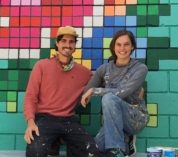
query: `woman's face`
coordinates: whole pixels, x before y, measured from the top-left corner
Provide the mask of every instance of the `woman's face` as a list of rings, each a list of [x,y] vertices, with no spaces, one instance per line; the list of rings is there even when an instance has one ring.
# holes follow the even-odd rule
[[[124,59],[122,60],[126,59],[130,59],[130,56],[131,52],[134,48],[128,35],[123,35],[119,37],[118,37],[115,43],[114,50],[117,57],[117,59]]]

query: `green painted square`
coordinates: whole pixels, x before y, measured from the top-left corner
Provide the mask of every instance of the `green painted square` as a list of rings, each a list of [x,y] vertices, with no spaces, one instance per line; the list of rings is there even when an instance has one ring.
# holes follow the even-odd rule
[[[0,102],[0,112],[5,112],[6,110],[6,102]]]
[[[30,69],[34,69],[33,68],[35,64],[38,60],[39,59],[30,59],[30,67],[29,65]]]
[[[155,15],[148,15],[147,18],[147,25],[155,26],[159,26],[159,16]]]
[[[8,62],[8,68],[11,69],[17,69],[18,65],[18,60],[14,59],[9,59]]]
[[[166,4],[170,3],[169,0],[160,0],[160,4]]]
[[[5,91],[0,91],[0,102],[6,102],[7,100],[7,92]]]
[[[8,81],[0,81],[0,90],[7,90],[7,87]]]
[[[178,86],[177,81],[178,75],[178,71],[170,71],[170,81],[169,79],[170,87],[170,91],[173,92],[178,92]],[[177,61],[176,60],[176,62],[177,62]]]
[[[8,80],[18,80],[18,71],[16,70],[9,70],[8,73]]]
[[[7,110],[5,111],[10,112],[17,112],[17,106],[16,102],[7,102]]]
[[[8,77],[8,70],[0,70],[0,81],[7,81]]]
[[[18,101],[17,103],[19,104],[17,104],[18,108],[18,111],[21,112],[23,111],[23,103],[25,92],[18,92],[18,99],[17,97]]]
[[[18,89],[21,90],[26,90],[26,87],[29,79],[30,71],[19,71],[19,76],[18,85]]]
[[[159,15],[162,16],[170,16],[170,12],[171,14],[170,9],[170,5],[159,5]]]
[[[170,45],[170,41],[168,37],[149,37],[147,41],[148,41],[147,44],[148,42],[148,47],[151,48],[168,48]]]
[[[137,8],[137,15],[146,15],[147,13],[147,6],[145,5],[138,5]]]
[[[178,122],[178,116],[171,116],[170,119],[170,136],[176,138],[178,137],[178,130],[177,132],[178,128],[178,124],[177,126]]]
[[[136,144],[137,152],[141,153],[145,153],[146,151],[147,146],[146,145],[146,139],[141,139],[137,137],[140,135],[137,135]]]
[[[137,13],[137,6],[135,5],[128,5],[126,8],[126,15],[129,16],[136,15]]]
[[[159,14],[158,5],[148,5],[148,15],[158,15]]]
[[[56,38],[51,38],[50,43],[50,47],[53,48],[55,47],[56,43]]]
[[[26,143],[24,139],[24,135],[23,134],[21,135],[16,135],[15,148],[15,150],[25,150],[26,148]]]
[[[7,92],[7,101],[16,101],[17,97],[17,92]]]
[[[18,88],[18,82],[16,81],[8,81],[8,90],[17,90]]]
[[[142,15],[143,16],[139,15],[137,17],[137,26],[143,26],[147,25],[147,17]]]
[[[113,38],[104,38],[103,40],[103,44],[104,48],[109,48],[110,43],[112,39]]]
[[[109,49],[104,49],[103,54],[104,52],[103,57],[103,59],[108,59],[111,55],[111,53]]]
[[[40,59],[45,58],[49,58],[50,56],[50,49],[48,48],[41,48],[40,51]]]
[[[137,37],[140,38],[147,37],[148,35],[148,28],[146,27],[137,27]]]
[[[90,123],[90,115],[81,115],[81,117],[80,121],[82,125],[89,125]]]
[[[137,4],[147,4],[148,2],[148,0],[137,0]]]
[[[149,4],[159,4],[159,0],[148,0],[149,2]]]
[[[30,65],[29,59],[20,59],[19,62],[19,68],[22,69],[29,69]]]
[[[1,135],[0,133],[0,150],[14,150],[15,140],[15,135],[3,134]]]
[[[100,114],[101,112],[101,104],[102,106],[101,101],[101,96],[92,96],[91,101],[91,113],[94,114],[95,113],[96,114]]]

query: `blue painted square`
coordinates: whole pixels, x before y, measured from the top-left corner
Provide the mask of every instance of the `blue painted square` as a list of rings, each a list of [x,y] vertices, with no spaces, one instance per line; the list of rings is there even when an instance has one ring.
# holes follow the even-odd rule
[[[82,52],[82,59],[91,59],[91,49],[83,49]]]
[[[92,59],[101,59],[102,61],[103,56],[102,49],[92,49]]]
[[[119,31],[125,29],[125,27],[115,27],[114,30],[114,34]]]
[[[103,48],[103,38],[93,38],[92,45],[93,48]]]
[[[92,70],[96,70],[101,64],[102,66],[102,60],[98,59],[99,60],[92,60]]]
[[[82,43],[83,43],[82,47],[87,48],[91,48],[92,46],[92,38],[84,38]]]
[[[131,55],[131,58],[136,58],[136,54],[134,50]]]
[[[126,21],[125,16],[115,16],[115,21],[114,25],[117,26],[126,26]]]
[[[114,33],[114,28],[106,27],[104,29],[104,37],[113,37]]]
[[[114,17],[106,16],[104,18],[104,26],[114,26],[115,21]]]
[[[127,27],[126,29],[129,31],[131,31],[135,37],[136,39],[136,27]]]
[[[137,40],[137,48],[147,48],[147,38],[137,38],[136,42]]]
[[[141,59],[145,59],[146,57],[146,49],[137,49],[136,52],[136,58]]]
[[[126,25],[129,26],[136,26],[136,22],[137,18],[136,16],[126,16]]]
[[[103,37],[103,28],[100,28],[96,27],[98,28],[93,28],[93,35],[91,36],[96,37]]]

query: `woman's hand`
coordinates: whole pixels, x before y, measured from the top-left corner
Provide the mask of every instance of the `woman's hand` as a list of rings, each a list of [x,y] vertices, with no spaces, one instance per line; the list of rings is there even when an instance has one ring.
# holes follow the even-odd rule
[[[31,144],[32,140],[34,140],[33,133],[34,131],[38,137],[39,135],[39,131],[38,127],[35,123],[33,119],[29,119],[28,121],[28,125],[26,130],[25,133],[24,137],[25,141],[29,144]]]
[[[90,88],[87,92],[83,94],[81,99],[81,103],[84,108],[86,108],[87,103],[88,104],[93,93],[93,88]]]

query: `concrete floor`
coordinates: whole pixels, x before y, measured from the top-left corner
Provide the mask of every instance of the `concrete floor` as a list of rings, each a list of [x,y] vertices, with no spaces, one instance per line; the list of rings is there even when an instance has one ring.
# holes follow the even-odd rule
[[[0,157],[25,157],[25,152],[23,151],[0,151]],[[136,157],[146,157],[146,154],[142,153],[139,153],[134,156]],[[64,155],[60,157],[66,157]]]

